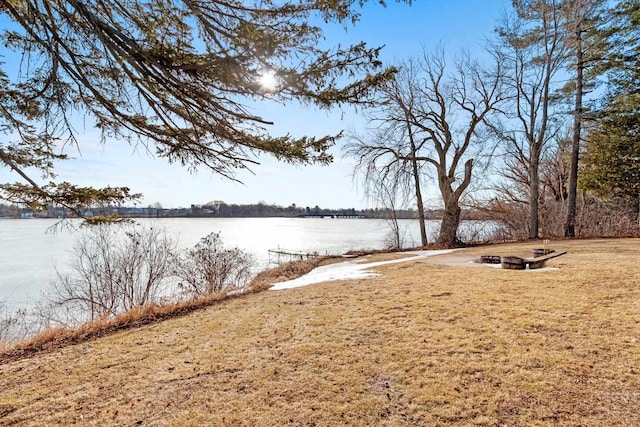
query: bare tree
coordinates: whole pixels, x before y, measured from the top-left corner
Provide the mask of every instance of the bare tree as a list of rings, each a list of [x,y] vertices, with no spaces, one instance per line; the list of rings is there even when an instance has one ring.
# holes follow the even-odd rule
[[[499,29],[499,50],[505,66],[504,82],[509,99],[502,121],[493,123],[492,128],[502,144],[505,162],[500,168],[499,174],[507,181],[499,187],[499,192],[512,201],[518,203],[527,202],[529,209],[528,238],[537,238],[539,234],[540,174],[540,163],[545,146],[556,137],[561,127],[561,122],[553,112],[553,93],[558,83],[553,79],[566,62],[566,50],[563,43],[563,19],[560,2],[554,0],[514,1],[516,17],[506,18]]]
[[[71,272],[64,274],[58,271],[58,279],[53,285],[52,305],[66,310],[71,316],[84,320],[87,316],[91,319],[102,316],[110,317],[138,306],[144,305],[157,301],[162,287],[172,274],[176,244],[162,229],[154,228],[139,230],[137,226],[129,225],[123,230],[115,226],[99,225],[89,230],[78,238],[72,251],[73,257]]]
[[[489,204],[489,209],[484,209],[490,218],[501,223],[505,235],[517,240],[531,238],[531,213],[529,196],[531,192],[528,158],[524,156],[513,155],[506,156],[497,174],[503,180],[494,185],[496,196]],[[566,208],[566,184],[568,177],[568,148],[570,144],[570,138],[564,131],[558,135],[557,139],[549,142],[542,151],[539,161],[539,181],[538,214],[539,234],[546,237],[564,235],[563,227]]]
[[[423,168],[428,167],[434,171],[444,206],[443,215],[437,244],[446,247],[456,246],[461,209],[460,201],[471,182],[475,155],[480,155],[486,148],[486,141],[481,136],[481,129],[490,115],[503,100],[501,81],[501,64],[498,57],[491,68],[485,68],[465,54],[458,56],[453,72],[448,74],[444,52],[441,48],[435,53],[424,52],[420,59],[405,61],[394,82],[386,86],[381,99],[382,106],[370,122],[378,125],[374,129],[372,143],[357,140],[350,151],[359,155],[360,163],[370,168],[381,168],[414,178],[416,191],[424,175]]]
[[[352,134],[345,150],[348,156],[358,159],[355,170],[362,173],[367,192],[375,201],[382,202],[388,199],[386,191],[393,189],[394,193],[393,197],[399,196],[407,201],[415,196],[422,246],[426,246],[428,242],[426,233],[424,205],[422,195],[422,183],[425,173],[422,163],[418,159],[418,153],[423,147],[415,136],[412,113],[417,107],[419,96],[415,82],[419,79],[420,66],[416,61],[409,59],[402,67],[402,71],[383,88],[379,108],[370,112],[368,117],[370,125],[366,136]]]

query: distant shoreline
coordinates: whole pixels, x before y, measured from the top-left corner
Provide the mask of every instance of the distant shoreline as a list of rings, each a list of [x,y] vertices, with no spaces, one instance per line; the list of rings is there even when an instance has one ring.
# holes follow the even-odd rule
[[[123,207],[115,206],[84,209],[82,213],[84,217],[117,215],[126,218],[268,218],[291,218],[388,219],[392,217],[399,219],[419,219],[417,209],[398,209],[393,212],[384,208],[369,208],[365,209],[343,208],[300,207],[295,204],[286,207],[262,202],[255,204],[229,204],[219,201],[198,205],[194,204],[187,208],[165,208],[158,204],[153,204],[146,207],[127,206]],[[19,219],[46,218],[60,219],[78,217],[68,210],[58,207],[50,207],[46,210],[37,212],[29,209],[0,203],[0,218],[15,218]],[[466,209],[461,212],[461,220],[484,220],[488,218],[483,213],[477,210]],[[441,220],[443,215],[443,209],[427,209],[425,213],[425,220]]]

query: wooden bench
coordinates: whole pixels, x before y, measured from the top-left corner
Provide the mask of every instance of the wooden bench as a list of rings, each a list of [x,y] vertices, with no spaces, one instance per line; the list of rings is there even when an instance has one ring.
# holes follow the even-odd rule
[[[525,258],[524,261],[525,265],[528,265],[530,269],[535,269],[544,267],[546,261],[553,258],[558,257],[567,253],[566,251],[558,251],[556,252],[552,252],[548,254],[539,257],[531,258]]]
[[[529,267],[529,269],[536,269],[544,267],[546,261],[553,258],[558,257],[567,253],[566,251],[555,251],[548,254],[541,256],[533,258],[507,257],[502,257],[502,268],[509,269],[515,269],[520,270]]]

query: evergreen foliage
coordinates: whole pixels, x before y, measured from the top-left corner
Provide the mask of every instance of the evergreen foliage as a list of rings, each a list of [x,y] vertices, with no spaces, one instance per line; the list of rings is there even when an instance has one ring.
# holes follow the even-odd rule
[[[613,13],[612,28],[615,34],[615,48],[607,55],[609,71],[609,91],[595,121],[593,128],[588,137],[583,162],[581,186],[605,198],[622,197],[637,201],[640,197],[640,61],[637,56],[640,51],[640,2],[636,0],[627,0],[620,3]]]
[[[282,102],[295,100],[322,108],[344,103],[369,104],[371,90],[393,76],[394,69],[383,69],[378,57],[379,48],[369,48],[363,43],[346,47],[322,48],[324,36],[321,22],[355,23],[359,17],[357,10],[365,1],[344,0],[332,1],[297,0],[278,2],[271,1],[165,0],[105,0],[90,2],[75,0],[0,0],[0,18],[11,23],[1,35],[7,54],[21,58],[18,72],[0,64],[0,129],[6,136],[0,144],[0,162],[18,174],[24,182],[0,186],[0,197],[37,208],[52,203],[65,205],[81,215],[82,209],[94,204],[116,204],[141,197],[125,188],[96,189],[55,182],[54,164],[67,156],[61,148],[77,144],[77,134],[72,125],[75,115],[86,115],[102,133],[104,139],[113,138],[141,143],[156,155],[190,169],[204,167],[233,180],[237,170],[256,164],[258,153],[268,153],[281,160],[301,164],[331,162],[329,150],[337,135],[314,137],[273,136],[268,133],[269,120],[251,113],[246,105],[252,100],[267,98]],[[262,87],[259,77],[271,72],[278,83],[277,88]],[[36,169],[48,183],[41,185],[32,175]]]

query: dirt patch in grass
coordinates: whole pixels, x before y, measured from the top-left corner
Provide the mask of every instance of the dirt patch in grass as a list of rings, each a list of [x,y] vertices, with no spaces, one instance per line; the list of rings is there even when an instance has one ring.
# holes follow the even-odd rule
[[[468,269],[412,260],[377,268],[383,276],[351,281],[339,281],[283,291],[258,293],[239,297],[186,315],[0,365],[0,425],[17,425],[274,425],[389,425],[587,425],[591,426],[640,425],[640,239],[553,242],[552,247],[570,252],[548,262],[560,269],[538,273],[490,269]],[[464,250],[468,255],[529,253],[533,243]]]

